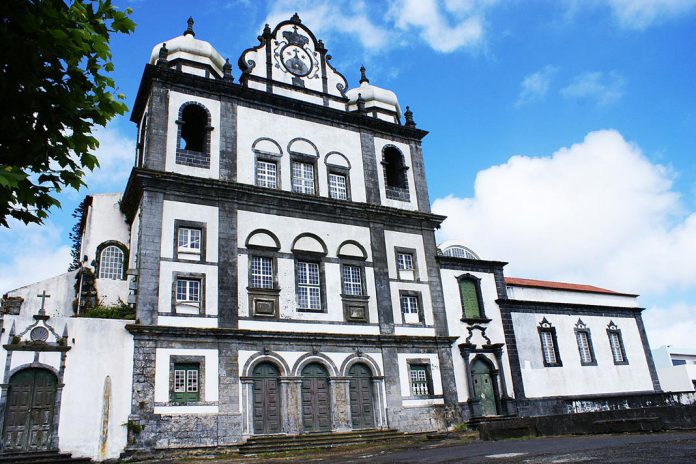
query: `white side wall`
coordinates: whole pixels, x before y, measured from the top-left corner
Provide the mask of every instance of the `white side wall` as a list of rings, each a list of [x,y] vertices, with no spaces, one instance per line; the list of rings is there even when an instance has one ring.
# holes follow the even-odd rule
[[[131,407],[133,360],[133,338],[123,327],[132,321],[57,317],[47,320],[60,336],[67,324],[69,352],[67,352],[58,428],[60,451],[72,453],[76,457],[88,457],[99,460],[118,457],[125,447],[127,438],[126,425]],[[0,345],[8,343],[9,331],[14,323],[16,335],[36,321],[30,316],[6,316],[2,319],[5,329],[0,338]],[[105,384],[108,375],[111,382],[111,391],[105,446],[100,446],[104,420]],[[12,355],[10,369],[22,368],[34,360],[34,352],[14,351]],[[39,362],[49,366],[58,371],[60,367],[60,352],[39,353]],[[4,349],[0,348],[0,369],[4,369],[7,357]]]
[[[512,318],[526,396],[530,398],[556,396],[600,394],[647,391],[652,391],[653,387],[643,346],[635,319],[631,317],[620,318],[599,316],[513,313]],[[562,367],[544,367],[540,338],[537,328],[544,317],[555,327],[558,344],[558,349],[562,363]],[[574,328],[579,318],[590,328],[594,352],[597,362],[597,366],[581,366],[579,353]],[[606,329],[611,319],[620,330],[629,365],[615,365],[613,359]]]
[[[9,297],[20,297],[24,299],[20,311],[20,315],[29,316],[38,313],[42,303],[42,299],[37,296],[45,290],[50,297],[45,299],[45,309],[47,315],[56,317],[61,316],[71,317],[73,313],[73,308],[72,303],[76,295],[74,287],[77,271],[72,271],[47,279],[7,292]]]
[[[626,307],[638,307],[639,305],[637,298],[633,296],[617,295],[601,293],[595,293],[542,288],[522,287],[508,284],[507,288],[508,298],[518,300],[548,302],[561,302],[565,303],[595,305]]]

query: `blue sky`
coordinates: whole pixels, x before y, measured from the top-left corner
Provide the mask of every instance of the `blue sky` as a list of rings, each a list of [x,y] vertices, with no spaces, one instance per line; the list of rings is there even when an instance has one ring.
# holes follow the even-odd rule
[[[144,66],[154,45],[182,33],[189,15],[194,16],[196,37],[210,42],[234,64],[244,48],[255,45],[264,22],[274,23],[298,11],[304,23],[323,39],[333,57],[333,64],[355,86],[363,63],[372,84],[395,90],[402,106],[410,105],[418,126],[431,132],[423,144],[433,210],[451,216],[437,235],[442,240],[457,239],[487,258],[508,261],[507,275],[593,284],[640,295],[652,344],[694,345],[690,335],[696,331],[696,63],[696,0],[600,0],[514,1],[493,0],[275,1],[182,2],[114,1],[122,8],[133,7],[136,33],[112,40],[117,85],[132,106]],[[0,250],[0,292],[64,271],[67,266],[72,210],[86,193],[122,191],[133,159],[135,128],[126,115],[99,132],[102,169],[88,176],[89,190],[62,193],[62,206],[43,227],[14,225],[11,230],[0,230],[0,241],[10,245]]]

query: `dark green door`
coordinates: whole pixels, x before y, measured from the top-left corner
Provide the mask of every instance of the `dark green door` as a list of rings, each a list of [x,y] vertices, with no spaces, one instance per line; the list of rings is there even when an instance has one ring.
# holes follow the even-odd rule
[[[303,428],[305,432],[315,432],[330,431],[331,427],[330,398],[328,373],[324,367],[317,363],[310,363],[302,371],[302,404]]]
[[[474,389],[474,397],[479,400],[480,408],[482,416],[492,416],[497,415],[496,401],[494,391],[493,378],[489,365],[481,359],[478,359],[472,364],[471,371]]]
[[[371,372],[367,366],[358,363],[352,366],[349,371],[350,382],[349,383],[349,388],[351,415],[353,429],[370,428],[374,427],[374,416],[372,379]]]
[[[49,449],[51,445],[51,440],[57,383],[55,375],[48,370],[31,368],[23,370],[13,375],[9,384],[4,425],[3,442],[5,451],[37,451]]]
[[[253,415],[254,433],[259,434],[281,433],[280,401],[279,398],[279,371],[272,363],[265,362],[258,364],[254,369],[253,374]]]

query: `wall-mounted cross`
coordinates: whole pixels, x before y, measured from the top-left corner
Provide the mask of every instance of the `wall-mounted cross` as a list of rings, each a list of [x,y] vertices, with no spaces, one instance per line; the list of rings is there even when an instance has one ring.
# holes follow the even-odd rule
[[[45,299],[51,297],[51,295],[48,295],[44,289],[41,294],[40,294],[36,296],[42,299],[41,306],[39,312],[41,315],[45,314]]]

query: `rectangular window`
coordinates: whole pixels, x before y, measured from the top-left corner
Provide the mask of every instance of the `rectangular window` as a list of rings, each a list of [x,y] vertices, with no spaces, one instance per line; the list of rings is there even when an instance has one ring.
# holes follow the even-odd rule
[[[174,365],[174,375],[173,402],[198,402],[200,397],[199,392],[199,378],[200,366],[196,363],[179,363]]]
[[[292,191],[298,193],[311,194],[315,194],[314,175],[314,168],[312,164],[294,161],[292,163]]]
[[[201,239],[202,233],[201,229],[185,227],[179,227],[178,232],[178,252],[187,252],[200,253],[201,249]]]
[[[201,281],[198,279],[191,279],[179,278],[176,282],[176,299],[177,303],[185,303],[198,305],[200,302],[200,293]]]
[[[541,335],[542,349],[545,363],[551,365],[558,364],[555,345],[553,335],[551,331],[545,330],[541,331]]]
[[[414,270],[414,266],[413,255],[410,253],[398,253],[397,255],[398,271],[410,271]]]
[[[403,314],[418,314],[418,300],[416,296],[406,295],[401,296],[401,308]]]
[[[592,364],[593,360],[592,353],[590,347],[589,334],[584,331],[576,331],[576,337],[582,365],[583,364]]]
[[[429,396],[431,395],[430,388],[430,383],[428,377],[428,365],[412,364],[410,367],[411,395],[415,397]]]
[[[346,176],[339,174],[329,173],[329,191],[330,197],[336,199],[345,200],[348,198],[347,193],[347,187]]]
[[[277,167],[276,163],[261,160],[257,160],[256,165],[256,185],[260,187],[270,188],[274,189],[277,188]]]
[[[359,266],[351,265],[343,265],[343,292],[347,295],[359,296],[363,294],[361,270]]]
[[[300,309],[321,310],[321,293],[320,274],[319,263],[298,261],[296,264],[297,282],[297,302]]]
[[[614,361],[615,362],[620,363],[625,361],[623,353],[621,340],[619,334],[616,332],[610,332],[609,337],[610,345]]]
[[[274,288],[273,260],[269,257],[252,256],[251,261],[251,283],[250,287],[255,288]]]

